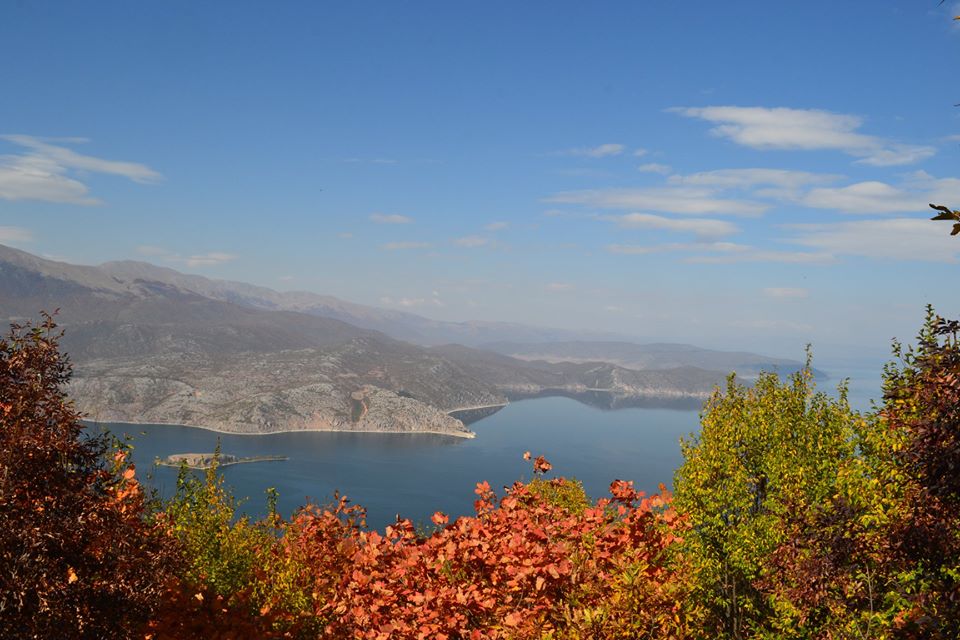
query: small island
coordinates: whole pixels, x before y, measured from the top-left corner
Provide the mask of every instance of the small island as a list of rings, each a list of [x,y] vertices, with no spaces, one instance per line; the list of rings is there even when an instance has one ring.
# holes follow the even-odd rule
[[[272,455],[245,457],[240,457],[229,454],[203,453],[185,453],[171,455],[164,458],[155,458],[156,465],[178,467],[184,465],[193,469],[210,469],[215,463],[220,467],[238,464],[259,462],[280,461],[288,461],[288,456]]]

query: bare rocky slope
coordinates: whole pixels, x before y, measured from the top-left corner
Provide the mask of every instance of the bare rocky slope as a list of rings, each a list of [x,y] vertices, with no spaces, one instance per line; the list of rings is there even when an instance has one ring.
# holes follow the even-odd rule
[[[15,322],[37,317],[38,311],[59,309],[57,320],[66,333],[63,344],[76,366],[70,394],[91,419],[107,422],[187,424],[237,433],[266,433],[287,430],[322,430],[432,432],[470,437],[471,432],[457,416],[502,405],[512,398],[540,395],[568,395],[603,406],[701,401],[726,372],[687,366],[641,372],[612,362],[561,362],[530,361],[458,345],[422,347],[340,319],[367,316],[369,325],[390,326],[395,313],[343,302],[332,318],[322,314],[315,294],[282,294],[250,285],[216,281],[142,263],[110,263],[98,267],[69,265],[0,245],[0,320]],[[513,336],[533,335],[526,327]]]

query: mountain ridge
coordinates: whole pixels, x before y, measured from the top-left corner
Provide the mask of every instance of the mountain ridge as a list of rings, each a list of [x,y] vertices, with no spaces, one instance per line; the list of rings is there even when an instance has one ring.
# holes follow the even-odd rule
[[[641,372],[610,361],[556,362],[523,359],[459,344],[421,346],[320,313],[317,300],[338,299],[317,294],[296,294],[313,312],[293,309],[295,297],[258,286],[212,280],[141,262],[114,262],[95,267],[46,260],[22,251],[0,246],[0,317],[12,322],[35,316],[42,309],[61,308],[57,320],[66,331],[63,344],[77,366],[70,392],[84,412],[101,421],[185,424],[238,433],[267,433],[282,430],[322,430],[432,432],[469,437],[471,431],[451,413],[497,408],[513,399],[542,395],[568,395],[593,404],[612,407],[648,402],[701,402],[726,373],[692,366]],[[395,315],[420,317],[356,305],[382,323]],[[535,332],[539,329],[501,323],[495,330],[516,326]]]

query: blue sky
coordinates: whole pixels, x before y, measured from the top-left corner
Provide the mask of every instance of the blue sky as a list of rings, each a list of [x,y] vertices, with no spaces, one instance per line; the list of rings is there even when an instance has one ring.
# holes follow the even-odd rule
[[[94,2],[6,2],[0,6],[0,242],[74,263],[136,258],[207,276],[313,291],[448,320],[506,320],[797,355],[805,342],[839,353],[842,344],[884,351],[891,337],[911,338],[929,301],[945,314],[960,315],[960,239],[948,237],[949,225],[929,221],[928,201],[960,206],[960,90],[955,73],[960,31],[951,19],[960,6],[930,2],[636,2],[350,2]]]

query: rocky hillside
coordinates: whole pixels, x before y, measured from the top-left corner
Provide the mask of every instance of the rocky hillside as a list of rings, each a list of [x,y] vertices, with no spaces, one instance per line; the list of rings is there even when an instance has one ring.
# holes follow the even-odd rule
[[[215,281],[143,263],[109,263],[97,267],[70,265],[0,246],[0,320],[22,321],[44,310],[60,309],[57,319],[66,332],[63,345],[76,366],[71,395],[92,419],[110,422],[186,424],[240,433],[265,433],[285,430],[416,431],[472,436],[461,420],[464,409],[487,411],[514,398],[560,393],[603,406],[701,401],[727,372],[683,364],[662,370],[640,371],[612,359],[617,349],[608,350],[604,358],[579,359],[552,346],[555,361],[533,360],[527,351],[515,354],[525,359],[453,344],[428,348],[396,339],[369,326],[379,326],[404,333],[412,315],[379,310],[311,294],[284,294],[246,284]],[[475,338],[497,334],[475,328],[467,332]],[[632,357],[628,346],[620,347],[623,357]],[[327,314],[340,315],[365,327]]]

